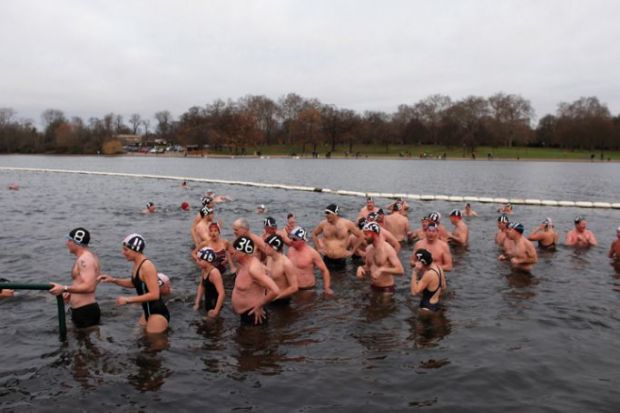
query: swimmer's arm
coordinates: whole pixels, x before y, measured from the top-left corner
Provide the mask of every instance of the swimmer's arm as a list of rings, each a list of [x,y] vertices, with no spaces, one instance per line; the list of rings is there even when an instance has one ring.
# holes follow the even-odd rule
[[[230,272],[233,273],[233,274],[237,272],[237,269],[232,258],[231,253],[231,247],[228,242],[227,240],[225,243],[227,263],[229,267]]]
[[[423,275],[419,281],[417,280],[418,272],[418,268],[414,268],[411,279],[410,290],[411,294],[415,296],[416,295],[421,293],[426,287],[428,283],[428,280],[426,276],[426,271]]]
[[[565,245],[570,246],[572,246],[576,244],[577,240],[577,238],[574,231],[571,231],[567,233],[565,240]]]
[[[288,287],[280,291],[279,295],[275,298],[287,297],[297,292],[298,290],[298,281],[296,273],[296,269],[290,260],[286,260],[284,264],[284,273],[288,283]]]
[[[260,303],[260,304],[255,307],[262,307],[266,304],[270,302],[277,297],[280,292],[279,287],[275,283],[272,278],[267,275],[264,269],[258,270],[255,269],[250,271],[252,278],[260,285],[266,289],[266,293]]]
[[[545,235],[540,232],[540,228],[539,228],[534,231],[535,232],[530,233],[527,237],[528,240],[532,241],[536,241],[541,240],[544,236]]]
[[[130,278],[124,279],[116,278],[110,275],[106,274],[101,274],[97,279],[98,282],[110,283],[115,284],[124,288],[132,288],[133,286],[132,282]]]
[[[587,239],[588,239],[590,245],[595,246],[599,245],[598,244],[597,240],[594,234],[595,233],[589,232],[588,235]]]
[[[313,258],[313,262],[316,267],[321,271],[323,280],[323,287],[325,292],[329,294],[333,294],[333,290],[331,288],[331,277],[329,271],[318,252],[314,251]]]
[[[74,279],[72,284],[68,288],[67,292],[71,293],[82,294],[87,294],[94,293],[96,289],[97,283],[97,278],[96,271],[94,263],[82,259],[78,259],[78,264],[79,272],[80,276],[76,279]]]
[[[218,298],[214,309],[210,310],[208,315],[212,315],[216,318],[220,313],[224,302],[225,296],[225,292],[222,278],[221,274],[217,268],[213,270],[210,277],[218,293]]]
[[[611,244],[610,248],[608,252],[608,258],[615,258],[616,254],[615,253],[615,249],[614,247],[617,241],[613,241]]]
[[[400,244],[396,239],[388,230],[384,231],[385,238],[389,245],[393,247],[396,252],[399,252],[401,248]]]
[[[323,231],[323,224],[321,223],[313,230],[311,238],[315,247],[315,248],[319,248],[321,245],[319,240],[318,237]]]
[[[194,310],[198,310],[200,307],[200,303],[204,294],[204,287],[202,281],[203,279],[201,275],[199,282],[198,283],[195,299],[194,306]]]
[[[387,274],[395,275],[400,276],[404,275],[404,268],[401,261],[398,257],[395,251],[388,256],[388,262],[392,265],[385,267],[383,272]]]
[[[141,276],[140,274],[142,280],[146,285],[148,292],[144,294],[136,296],[126,297],[126,303],[139,303],[158,300],[160,297],[160,291],[159,286],[157,280],[157,273],[154,265],[150,261],[146,261],[142,267]]]
[[[446,272],[450,272],[453,268],[453,259],[448,246],[447,245],[444,247],[444,251],[443,255],[444,261],[443,265],[441,265],[441,268]]]

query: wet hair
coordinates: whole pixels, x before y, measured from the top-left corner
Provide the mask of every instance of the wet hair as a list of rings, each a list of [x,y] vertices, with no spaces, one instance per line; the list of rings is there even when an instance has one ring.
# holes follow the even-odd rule
[[[248,223],[247,219],[243,218],[238,218],[238,219],[234,221],[233,225],[235,225],[248,230],[250,229],[249,223]]]

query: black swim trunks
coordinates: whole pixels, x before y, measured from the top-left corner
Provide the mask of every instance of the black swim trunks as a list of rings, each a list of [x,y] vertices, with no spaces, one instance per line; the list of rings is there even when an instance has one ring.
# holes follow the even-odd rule
[[[388,286],[382,286],[384,287],[373,285],[375,284],[371,284],[371,287],[372,291],[379,293],[385,293],[394,294],[395,292],[395,287],[394,285]]]
[[[330,271],[341,271],[345,269],[346,267],[346,258],[331,258],[327,256],[323,256],[323,260],[325,264]]]
[[[100,324],[100,309],[97,302],[89,304],[76,308],[71,308],[71,318],[74,324],[78,328],[84,328]]]
[[[289,306],[292,300],[290,296],[283,298],[274,300],[268,304],[271,306],[278,307]]]
[[[261,324],[255,324],[255,318],[254,314],[250,314],[248,313],[252,310],[248,310],[240,315],[240,321],[242,325],[255,326],[259,325],[263,325],[267,323],[269,316],[268,312],[267,312],[266,308],[263,308],[264,315],[263,320]]]

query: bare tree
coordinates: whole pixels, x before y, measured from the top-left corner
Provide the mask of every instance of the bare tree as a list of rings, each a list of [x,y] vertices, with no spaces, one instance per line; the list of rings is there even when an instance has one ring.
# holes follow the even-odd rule
[[[507,95],[500,92],[488,98],[490,110],[490,115],[493,119],[492,124],[496,132],[504,143],[506,147],[512,147],[515,140],[517,140],[521,143],[527,143],[527,138],[530,131],[530,124],[534,116],[534,111],[529,101],[518,95],[510,94]]]
[[[140,114],[136,113],[135,113],[130,116],[129,121],[129,125],[130,123],[132,130],[132,132],[135,136],[138,132],[139,128],[142,123],[142,120]]]

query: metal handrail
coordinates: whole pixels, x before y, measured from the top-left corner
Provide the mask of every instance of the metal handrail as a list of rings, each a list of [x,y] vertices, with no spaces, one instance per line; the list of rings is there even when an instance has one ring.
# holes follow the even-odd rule
[[[54,287],[50,284],[25,284],[21,283],[1,282],[0,285],[0,289],[23,290],[42,290],[47,291]],[[66,341],[67,332],[66,328],[65,311],[64,298],[60,295],[56,296],[57,302],[58,313],[59,333],[59,337],[60,341]]]

